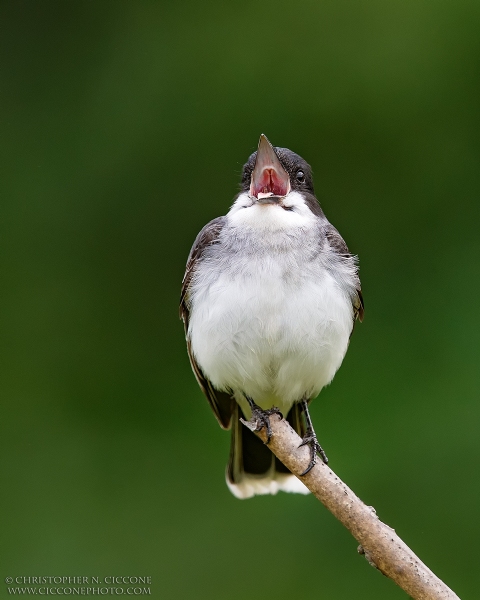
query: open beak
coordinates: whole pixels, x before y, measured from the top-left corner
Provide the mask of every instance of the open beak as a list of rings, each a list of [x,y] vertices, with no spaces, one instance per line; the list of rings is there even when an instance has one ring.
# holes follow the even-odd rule
[[[274,149],[264,134],[261,134],[258,147],[255,166],[251,177],[250,192],[250,196],[254,197],[260,200],[274,196],[279,197],[285,197],[290,191],[290,183],[289,176],[281,164],[279,159],[276,154]]]

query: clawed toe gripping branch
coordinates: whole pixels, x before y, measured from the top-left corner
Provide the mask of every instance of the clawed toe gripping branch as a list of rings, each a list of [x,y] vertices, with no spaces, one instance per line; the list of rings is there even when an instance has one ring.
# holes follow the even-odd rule
[[[280,420],[283,420],[283,415],[277,407],[273,407],[270,409],[264,410],[259,407],[250,397],[246,396],[246,398],[250,406],[252,413],[252,418],[248,421],[241,419],[239,420],[252,431],[257,432],[265,428],[266,432],[266,439],[265,443],[269,445],[272,435],[272,431],[270,423],[270,416],[274,414],[278,415]]]
[[[304,446],[308,446],[310,449],[310,461],[308,467],[300,475],[303,476],[310,472],[316,463],[317,459],[317,454],[319,454],[325,464],[328,464],[328,459],[322,447],[318,442],[317,438],[309,412],[308,407],[308,401],[304,399],[301,404],[306,420],[306,432],[299,447]]]
[[[306,485],[309,489],[324,505],[352,534],[361,546],[361,552],[365,555],[369,562],[398,585],[414,600],[459,600],[458,596],[439,579],[412,551],[400,538],[393,529],[379,520],[372,506],[366,506],[342,480],[327,466],[323,451],[317,447],[318,441],[302,440],[283,418],[275,419],[268,418],[273,414],[279,414],[278,410],[263,411],[249,400],[252,411],[252,420],[242,422],[260,438],[286,467]],[[315,459],[317,449],[324,460],[312,463],[312,444],[315,448]],[[305,465],[307,460],[311,461],[305,472]],[[309,436],[307,420],[307,432],[305,437]]]

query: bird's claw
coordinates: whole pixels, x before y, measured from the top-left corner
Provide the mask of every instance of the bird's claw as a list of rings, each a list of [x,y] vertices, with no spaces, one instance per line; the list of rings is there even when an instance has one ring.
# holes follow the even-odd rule
[[[302,476],[306,475],[313,468],[316,463],[317,459],[317,454],[321,454],[320,455],[322,459],[325,464],[328,464],[328,459],[323,449],[318,442],[316,435],[313,430],[307,430],[307,432],[303,438],[302,443],[298,446],[300,447],[308,445],[310,449],[311,457],[309,464],[307,468],[301,475]]]
[[[274,414],[278,414],[280,419],[283,419],[283,415],[280,410],[276,407],[272,407],[271,409],[263,410],[259,406],[255,404],[252,408],[252,421],[255,421],[256,425],[254,431],[259,431],[265,427],[267,432],[267,439],[266,444],[268,445],[270,441],[272,436],[272,432],[270,424],[270,416]]]

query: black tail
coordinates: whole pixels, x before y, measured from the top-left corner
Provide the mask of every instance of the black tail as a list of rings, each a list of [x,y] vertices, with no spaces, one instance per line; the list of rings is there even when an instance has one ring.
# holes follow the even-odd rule
[[[230,454],[226,475],[229,488],[237,497],[244,498],[250,497],[256,494],[275,493],[280,489],[303,492],[303,485],[296,481],[286,489],[284,484],[286,480],[294,477],[289,470],[277,459],[266,445],[252,432],[240,422],[240,417],[245,418],[239,406],[236,405],[232,418],[232,432]],[[301,413],[301,406],[294,403],[286,418],[295,431],[303,438],[305,434],[305,425]],[[291,489],[298,483],[299,489]]]

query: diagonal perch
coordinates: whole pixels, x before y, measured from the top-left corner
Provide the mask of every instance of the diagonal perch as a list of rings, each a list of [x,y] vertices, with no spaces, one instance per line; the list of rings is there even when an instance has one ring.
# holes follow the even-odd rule
[[[305,477],[300,475],[311,460],[309,450],[305,447],[298,447],[302,441],[286,420],[271,417],[270,421],[272,436],[268,446],[278,459],[295,474],[324,505],[352,534],[360,545],[358,551],[366,556],[369,563],[391,579],[415,600],[459,600],[458,596],[439,579],[412,551],[389,526],[380,521],[373,508],[365,505],[341,479],[326,465],[320,460]],[[265,443],[267,438],[265,428],[256,432],[256,422],[243,422],[250,429]]]

